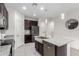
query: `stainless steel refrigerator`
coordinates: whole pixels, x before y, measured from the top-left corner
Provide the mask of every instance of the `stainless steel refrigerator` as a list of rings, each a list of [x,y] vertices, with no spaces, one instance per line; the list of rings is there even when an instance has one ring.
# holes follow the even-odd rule
[[[31,34],[34,36],[38,36],[39,34],[39,26],[32,26],[31,29]]]

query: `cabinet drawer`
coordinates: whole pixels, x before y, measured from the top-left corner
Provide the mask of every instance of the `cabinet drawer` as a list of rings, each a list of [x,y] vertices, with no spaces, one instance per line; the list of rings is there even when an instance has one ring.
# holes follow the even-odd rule
[[[42,55],[43,55],[43,44],[36,41],[35,42],[35,47],[38,52]]]
[[[25,35],[25,43],[33,42],[32,41],[32,35]]]
[[[55,45],[49,44],[51,43],[43,42],[44,46],[44,56],[55,56]]]
[[[56,56],[67,56],[67,45],[63,45],[65,46],[57,47],[56,48],[56,53],[57,51]]]

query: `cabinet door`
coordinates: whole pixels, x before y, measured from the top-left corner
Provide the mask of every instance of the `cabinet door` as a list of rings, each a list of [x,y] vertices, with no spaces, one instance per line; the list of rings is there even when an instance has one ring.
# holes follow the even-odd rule
[[[25,30],[29,30],[31,26],[31,22],[29,20],[25,20],[24,22],[24,26]]]
[[[0,14],[3,15],[3,3],[0,3]]]
[[[6,9],[4,3],[3,6],[3,15],[6,19]]]
[[[38,50],[41,55],[43,55],[43,44],[38,42]]]
[[[38,49],[38,43],[39,42],[35,41],[35,47],[38,52],[39,47]]]
[[[3,7],[3,15],[5,18],[4,22],[3,22],[6,30],[7,28],[8,30],[8,12],[4,4]]]
[[[38,26],[38,21],[31,21],[31,26]]]
[[[56,52],[57,56],[67,56],[67,45],[63,45],[65,46],[57,47],[56,48],[57,52],[56,50],[57,54]]]
[[[25,35],[25,43],[33,42],[32,41],[32,35]]]
[[[0,29],[3,29],[1,28],[6,29],[8,28],[8,12],[4,4],[2,3],[0,3],[0,15],[5,16],[2,18],[5,18],[1,20],[2,22],[0,24],[2,23],[4,25],[0,26]]]
[[[55,56],[55,46],[53,45],[48,44],[44,43],[44,56]]]
[[[1,2],[0,4],[0,14],[1,12]]]
[[[6,9],[6,23],[5,26],[6,24],[6,29],[8,29],[8,11]]]

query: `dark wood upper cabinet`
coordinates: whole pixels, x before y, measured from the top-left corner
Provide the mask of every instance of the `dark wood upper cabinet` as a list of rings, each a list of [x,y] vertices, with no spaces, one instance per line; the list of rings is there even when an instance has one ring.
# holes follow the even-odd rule
[[[8,12],[4,4],[2,3],[0,3],[0,30],[7,29],[8,29]]]
[[[24,22],[24,28],[25,30],[29,30],[30,28],[30,21],[26,20]]]
[[[4,4],[0,3],[0,16],[3,15],[3,5]]]
[[[31,29],[32,26],[38,26],[38,21],[26,20],[24,20],[24,24],[25,30],[27,30]]]
[[[31,21],[31,25],[34,26],[38,26],[38,22],[36,21]]]
[[[32,35],[26,35],[24,36],[25,40],[24,43],[27,43],[32,42]]]
[[[29,36],[28,34],[25,34],[25,43],[32,42],[34,42],[35,41],[34,36],[38,35],[39,34],[38,21],[28,20],[25,19],[24,22],[24,28],[25,30],[29,30],[30,32]]]

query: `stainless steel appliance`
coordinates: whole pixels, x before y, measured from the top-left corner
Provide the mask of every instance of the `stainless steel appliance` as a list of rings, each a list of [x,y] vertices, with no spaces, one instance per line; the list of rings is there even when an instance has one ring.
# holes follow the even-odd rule
[[[39,34],[39,26],[32,26],[31,29],[31,34],[34,36],[38,36]]]

